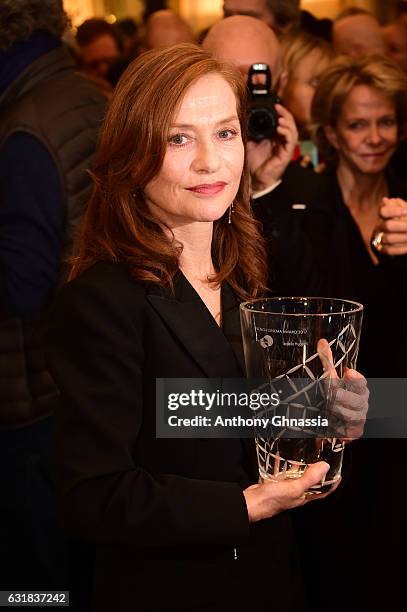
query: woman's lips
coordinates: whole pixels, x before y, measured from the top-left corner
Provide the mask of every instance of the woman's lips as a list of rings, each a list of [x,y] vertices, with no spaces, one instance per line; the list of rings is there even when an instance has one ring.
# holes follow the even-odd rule
[[[364,159],[365,158],[370,158],[374,159],[375,158],[379,158],[384,156],[387,154],[387,150],[382,152],[369,153],[363,154]]]
[[[227,183],[223,182],[218,182],[210,184],[202,184],[186,189],[200,195],[214,196],[218,194],[223,190]]]

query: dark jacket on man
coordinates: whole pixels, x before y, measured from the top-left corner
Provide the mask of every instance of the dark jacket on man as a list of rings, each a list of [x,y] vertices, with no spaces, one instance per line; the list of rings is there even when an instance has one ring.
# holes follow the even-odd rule
[[[68,569],[65,543],[57,523],[49,456],[53,430],[52,409],[58,393],[46,369],[38,325],[46,319],[48,305],[61,278],[61,264],[70,247],[74,230],[91,190],[91,181],[86,169],[91,167],[106,100],[85,78],[76,73],[70,53],[60,42],[45,32],[35,32],[29,40],[16,43],[9,49],[0,53],[0,459],[2,467],[0,485],[5,494],[0,504],[0,538],[3,556],[8,561],[2,572],[2,583],[12,590],[66,589],[72,587],[67,578]]]
[[[87,172],[91,164],[105,107],[105,99],[86,79],[75,72],[72,58],[68,50],[46,34],[36,32],[30,41],[16,45],[15,53],[9,53],[6,82],[0,83],[0,359],[0,428],[14,428],[34,422],[50,413],[50,404],[55,394],[54,386],[45,368],[40,344],[34,333],[35,323],[40,319],[57,283],[63,254],[67,253],[77,224],[91,189],[91,182]],[[6,83],[14,62],[22,69],[11,82]],[[32,57],[33,50],[35,60],[24,66]]]

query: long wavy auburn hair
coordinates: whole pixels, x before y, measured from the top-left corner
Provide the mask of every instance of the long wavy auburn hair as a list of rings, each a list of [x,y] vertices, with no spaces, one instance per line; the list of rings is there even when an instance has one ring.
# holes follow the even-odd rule
[[[150,212],[143,194],[145,186],[159,174],[165,155],[171,121],[186,91],[200,77],[212,73],[220,74],[230,85],[235,94],[238,114],[245,143],[246,109],[246,84],[236,69],[228,64],[214,59],[211,54],[192,44],[184,44],[145,53],[131,64],[120,79],[104,122],[93,174],[94,189],[77,237],[69,280],[99,260],[111,260],[125,263],[135,279],[173,288],[173,278],[179,267],[179,258],[182,247]],[[250,205],[248,175],[245,168],[234,203],[234,211],[229,225],[227,213],[213,224],[212,255],[216,273],[209,281],[219,284],[226,279],[241,299],[255,297],[264,291],[266,275],[266,249],[257,223],[252,217]]]

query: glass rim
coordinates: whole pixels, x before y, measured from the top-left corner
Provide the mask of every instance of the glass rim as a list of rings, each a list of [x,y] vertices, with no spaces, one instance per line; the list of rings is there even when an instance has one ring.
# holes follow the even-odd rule
[[[290,317],[300,317],[304,316],[315,317],[323,317],[335,315],[355,314],[361,312],[363,312],[364,308],[363,304],[351,300],[339,298],[317,297],[291,296],[283,297],[258,298],[246,301],[240,304],[240,310],[254,313],[276,315]],[[335,301],[340,302],[354,306],[355,308],[343,311],[320,313],[289,313],[273,311],[266,311],[249,308],[249,305],[258,302],[281,302],[285,300],[289,302],[310,300],[311,301],[331,302]]]

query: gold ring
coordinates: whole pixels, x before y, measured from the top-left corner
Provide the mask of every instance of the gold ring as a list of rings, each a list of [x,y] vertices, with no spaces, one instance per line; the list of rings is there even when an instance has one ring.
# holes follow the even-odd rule
[[[384,232],[377,232],[373,237],[371,241],[371,243],[372,247],[376,249],[380,253],[383,249],[383,245],[382,241],[383,241]]]

